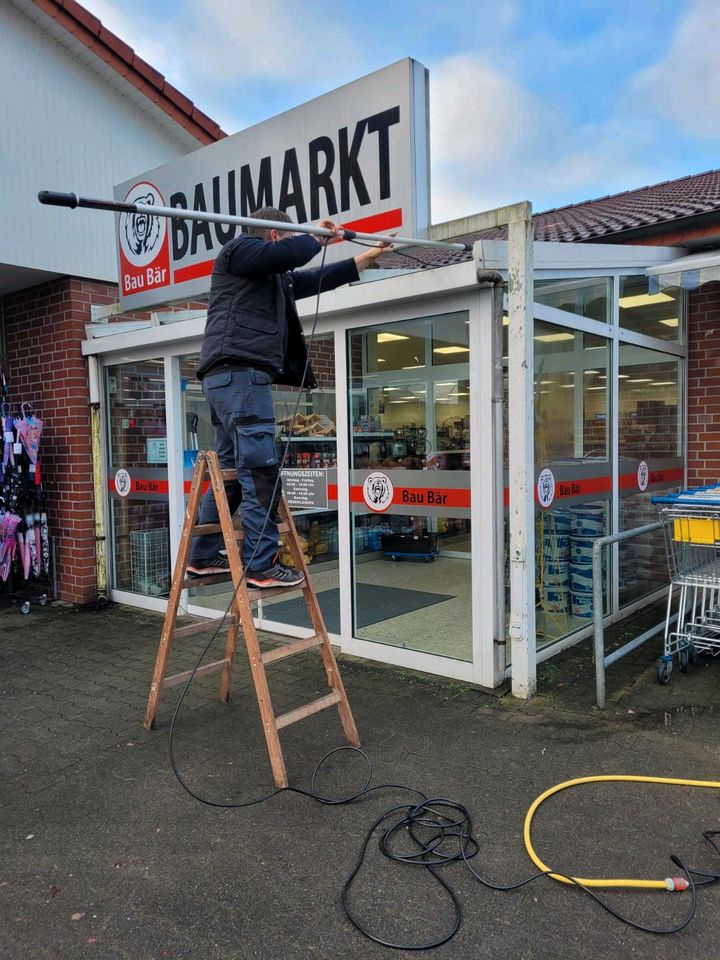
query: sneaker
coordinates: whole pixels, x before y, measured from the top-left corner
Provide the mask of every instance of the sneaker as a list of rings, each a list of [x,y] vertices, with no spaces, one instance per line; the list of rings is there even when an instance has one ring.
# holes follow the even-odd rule
[[[207,560],[199,560],[195,562],[190,562],[187,567],[187,573],[192,577],[200,577],[214,575],[230,574],[231,570],[226,559],[220,556]]]
[[[289,568],[280,563],[275,563],[273,566],[262,572],[248,573],[247,580],[248,585],[257,589],[267,589],[281,587],[298,587],[304,583],[304,576],[300,571]]]

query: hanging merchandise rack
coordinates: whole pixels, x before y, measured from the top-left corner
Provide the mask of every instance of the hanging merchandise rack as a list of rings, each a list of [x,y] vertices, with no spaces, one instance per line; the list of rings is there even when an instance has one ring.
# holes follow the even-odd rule
[[[42,484],[39,451],[44,422],[35,414],[33,404],[24,401],[15,409],[8,400],[3,400],[0,410],[0,426],[2,430],[2,455],[0,459],[0,586],[3,598],[11,605],[20,603],[20,613],[29,614],[33,597],[43,607],[56,592],[50,572],[55,570],[54,547],[50,537]]]

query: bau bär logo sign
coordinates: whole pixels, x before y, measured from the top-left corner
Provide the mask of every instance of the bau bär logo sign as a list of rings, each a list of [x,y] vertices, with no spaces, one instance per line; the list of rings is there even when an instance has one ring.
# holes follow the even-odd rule
[[[118,237],[120,252],[121,275],[120,280],[122,291],[125,295],[170,285],[169,241],[166,219],[140,209],[137,213],[120,213],[118,223]],[[123,199],[127,203],[152,206],[165,206],[164,200],[159,189],[149,182],[141,181],[134,184]]]
[[[368,475],[365,479],[363,485],[363,497],[366,504],[371,510],[378,512],[383,512],[392,504],[394,489],[389,477],[385,473],[379,472],[375,472]]]

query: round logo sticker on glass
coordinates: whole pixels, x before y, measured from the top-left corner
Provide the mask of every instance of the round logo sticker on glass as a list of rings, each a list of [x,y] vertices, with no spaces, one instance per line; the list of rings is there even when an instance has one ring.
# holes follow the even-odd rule
[[[115,473],[114,483],[115,489],[119,496],[123,497],[127,497],[131,491],[131,478],[127,470],[122,468]]]
[[[546,509],[550,507],[554,500],[555,494],[555,480],[554,475],[549,468],[545,468],[540,472],[537,482],[537,494],[539,503],[542,508]]]
[[[647,464],[645,461],[641,461],[638,467],[637,476],[637,484],[640,491],[643,492],[647,489],[649,482],[649,469]]]
[[[367,476],[363,484],[363,497],[366,504],[371,510],[378,512],[383,512],[390,506],[393,500],[394,489],[391,480],[385,473],[379,472],[374,472]]]

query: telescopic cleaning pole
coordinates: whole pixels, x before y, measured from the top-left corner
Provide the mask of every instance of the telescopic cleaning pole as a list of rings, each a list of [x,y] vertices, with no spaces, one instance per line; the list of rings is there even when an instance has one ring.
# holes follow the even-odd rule
[[[80,207],[129,214],[145,214],[169,218],[177,218],[285,231],[290,230],[295,233],[304,233],[326,237],[335,237],[331,230],[309,224],[298,224],[202,211],[195,211],[177,207],[168,208],[163,206],[138,203],[130,203],[81,197],[74,194],[43,190],[38,193],[38,199],[42,204],[74,208]],[[375,242],[385,242],[395,245],[404,245],[436,247],[460,251],[472,251],[472,245],[468,244],[402,237],[385,234],[370,234],[343,228],[343,238],[347,240],[361,240]]]

